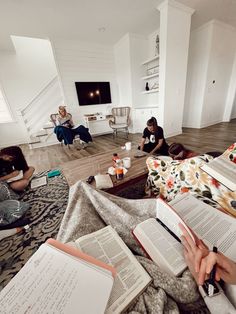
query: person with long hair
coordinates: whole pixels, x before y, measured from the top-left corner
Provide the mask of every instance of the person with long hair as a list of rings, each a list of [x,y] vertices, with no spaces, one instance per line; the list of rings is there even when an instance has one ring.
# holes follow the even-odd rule
[[[69,145],[73,144],[73,141],[76,135],[79,135],[81,140],[86,143],[91,142],[92,142],[92,138],[89,132],[88,128],[86,128],[82,125],[78,126],[79,127],[74,128],[74,125],[71,114],[68,113],[65,107],[66,106],[61,105],[58,110],[58,114],[56,123],[57,125],[54,129],[54,133],[55,133],[59,142],[65,141],[64,142],[65,145]]]
[[[27,187],[34,172],[35,168],[31,166],[28,166],[22,151],[20,147],[16,146],[11,146],[0,150],[0,181],[7,182],[12,179],[19,176],[21,170],[23,175],[17,180],[9,183],[10,187],[14,190],[18,192],[23,191]]]
[[[171,157],[175,160],[183,160],[185,159],[194,157],[198,155],[197,153],[192,151],[188,149],[183,145],[180,143],[172,143],[169,147],[169,148],[168,152],[170,157]]]
[[[140,146],[139,147],[140,150],[147,152],[151,154],[168,155],[168,149],[169,147],[164,137],[163,129],[159,126],[155,117],[151,117],[147,122],[147,127],[144,129]]]

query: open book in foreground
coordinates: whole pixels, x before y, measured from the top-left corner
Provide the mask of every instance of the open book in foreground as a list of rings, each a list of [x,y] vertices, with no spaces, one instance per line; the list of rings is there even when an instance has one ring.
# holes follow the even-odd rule
[[[113,266],[117,272],[110,298],[107,305],[106,314],[116,314],[120,313],[132,303],[132,302],[146,287],[151,282],[151,278],[116,232],[111,226],[108,226],[95,232],[84,236],[78,239],[74,242],[70,242],[69,244],[77,247],[87,254],[91,255],[97,259]]]
[[[184,225],[188,232],[193,237],[192,233],[188,226],[208,245],[210,249],[214,246],[218,246],[218,250],[230,258],[236,261],[236,220],[230,216],[193,197],[188,192],[177,197],[169,203],[170,206],[159,199],[157,201],[157,218],[151,218],[137,225],[133,233],[151,259],[159,265],[164,270],[171,274],[178,275],[187,267],[183,255],[183,247],[180,241],[181,231],[178,226],[180,222]]]
[[[52,239],[49,239],[46,243],[41,246],[25,265],[0,293],[0,313],[7,313],[17,314],[30,313],[39,313],[43,314],[50,313],[72,314],[83,313],[93,314],[104,313],[113,285],[115,272],[114,268],[99,261],[91,257],[76,249]]]
[[[202,166],[200,168],[225,186],[232,191],[236,191],[236,164],[226,157],[226,156],[222,155],[207,163]]]

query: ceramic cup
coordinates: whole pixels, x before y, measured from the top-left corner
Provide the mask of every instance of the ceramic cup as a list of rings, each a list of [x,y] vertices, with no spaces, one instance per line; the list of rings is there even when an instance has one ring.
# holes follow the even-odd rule
[[[107,172],[109,173],[107,174],[114,175],[116,174],[115,169],[114,167],[109,167]]]
[[[127,150],[131,150],[131,142],[126,142],[125,145],[125,149]]]
[[[123,159],[123,164],[124,168],[128,169],[129,168],[131,167],[131,158],[130,157],[126,157],[124,158]]]

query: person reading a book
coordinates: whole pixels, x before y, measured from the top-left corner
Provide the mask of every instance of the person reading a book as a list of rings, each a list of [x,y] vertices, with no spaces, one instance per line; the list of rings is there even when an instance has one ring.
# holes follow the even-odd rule
[[[73,141],[76,135],[79,135],[81,140],[86,143],[91,142],[92,138],[88,130],[88,128],[86,128],[82,125],[78,126],[79,127],[74,128],[74,124],[72,119],[72,115],[67,112],[65,106],[59,106],[57,119],[56,122],[56,127],[54,128],[54,132],[56,135],[59,142],[60,142],[64,141],[65,145],[69,145],[73,144]]]
[[[4,181],[13,180],[9,184],[12,189],[16,191],[23,191],[27,187],[34,172],[35,168],[28,165],[22,151],[20,147],[16,146],[12,146],[0,150],[0,181]],[[23,173],[21,177],[19,175],[21,170]],[[17,181],[13,181],[15,177]],[[19,177],[19,179],[16,178]]]
[[[168,151],[169,147],[164,137],[163,129],[159,126],[155,117],[151,117],[147,122],[147,127],[144,129],[140,146],[137,148],[148,153],[152,154],[167,155],[168,157]]]
[[[236,284],[236,263],[228,258],[220,252],[215,253],[209,250],[205,243],[201,240],[195,235],[195,239],[196,243],[194,243],[187,230],[180,224],[179,226],[183,233],[181,240],[184,247],[184,253],[185,259],[190,271],[198,284],[203,286],[204,280],[208,279],[214,265],[216,265],[216,273],[215,278],[218,282],[221,278],[225,282],[231,284]]]

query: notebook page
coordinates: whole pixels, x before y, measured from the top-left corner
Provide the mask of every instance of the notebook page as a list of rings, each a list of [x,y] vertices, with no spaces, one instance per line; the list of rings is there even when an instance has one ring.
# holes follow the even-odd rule
[[[1,313],[23,314],[27,313],[34,314],[38,313],[42,314],[51,313],[77,314],[78,310],[82,313],[87,313],[91,314],[104,313],[113,283],[112,276],[105,275],[89,265],[81,260],[71,257],[47,244],[43,244],[5,288],[0,292],[0,303]]]

